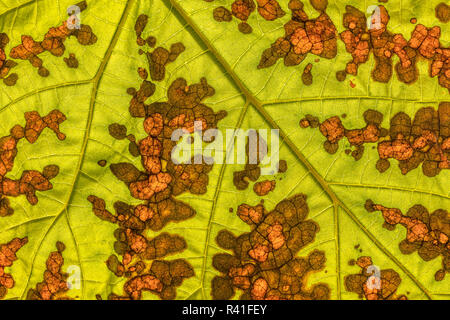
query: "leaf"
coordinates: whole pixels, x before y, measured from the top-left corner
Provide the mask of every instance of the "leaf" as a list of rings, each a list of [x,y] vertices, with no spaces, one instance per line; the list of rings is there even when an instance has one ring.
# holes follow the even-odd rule
[[[149,22],[141,37],[154,36],[158,46],[166,48],[180,41],[186,50],[167,66],[164,81],[153,81],[156,87],[150,102],[167,102],[167,90],[175,79],[182,77],[190,84],[199,83],[204,76],[216,92],[203,102],[215,112],[226,110],[228,115],[217,123],[219,129],[239,128],[280,129],[280,158],[287,161],[289,170],[276,176],[276,189],[263,198],[265,208],[270,211],[283,200],[297,194],[307,194],[308,217],[319,225],[320,229],[313,242],[300,250],[298,257],[306,257],[317,249],[325,252],[325,267],[307,277],[308,287],[318,283],[328,284],[332,299],[356,299],[357,295],[345,287],[346,276],[360,272],[349,260],[368,255],[382,269],[393,269],[400,275],[401,281],[396,293],[407,295],[409,299],[445,299],[449,292],[448,276],[442,281],[435,281],[433,274],[443,266],[441,257],[426,262],[416,253],[403,255],[398,245],[405,237],[405,229],[399,226],[393,232],[383,228],[384,219],[380,213],[368,213],[364,206],[368,198],[389,208],[398,208],[404,213],[415,204],[422,204],[430,211],[449,208],[448,169],[433,178],[426,177],[419,168],[403,176],[394,165],[382,175],[374,168],[378,157],[376,150],[366,150],[362,159],[356,162],[344,153],[344,141],[336,154],[330,156],[323,148],[324,138],[318,130],[301,129],[298,123],[307,113],[319,117],[321,121],[332,116],[348,114],[343,122],[346,128],[364,128],[363,111],[374,108],[385,115],[383,126],[388,127],[389,118],[401,110],[412,117],[420,107],[431,106],[437,110],[439,103],[448,99],[448,92],[433,78],[427,77],[428,65],[423,61],[419,61],[420,78],[413,86],[402,83],[394,76],[389,84],[373,82],[370,75],[374,60],[360,66],[359,75],[351,78],[355,89],[346,82],[337,82],[335,75],[351,58],[339,39],[337,57],[315,63],[316,56],[308,55],[300,65],[287,68],[280,59],[272,68],[257,69],[262,52],[284,33],[283,26],[291,17],[286,3],[279,1],[286,15],[269,22],[254,12],[247,22],[254,28],[251,34],[239,34],[236,21],[219,23],[213,19],[213,9],[219,6],[230,7],[232,1],[166,0],[140,1],[88,1],[88,8],[81,13],[82,24],[90,25],[99,40],[91,46],[80,46],[73,37],[65,40],[66,53],[75,53],[79,63],[78,69],[68,69],[62,59],[45,52],[41,56],[50,72],[50,76],[42,79],[28,61],[19,61],[13,70],[20,78],[14,87],[0,86],[1,136],[6,136],[15,124],[25,125],[24,113],[35,110],[43,117],[56,108],[68,118],[59,126],[67,138],[60,142],[49,129],[44,130],[35,144],[20,139],[13,169],[7,177],[19,180],[24,170],[42,170],[49,165],[57,165],[60,173],[51,180],[53,189],[37,193],[38,203],[32,206],[23,195],[9,199],[15,214],[0,218],[0,244],[6,243],[17,237],[28,237],[28,243],[17,252],[18,260],[6,270],[15,278],[15,286],[8,290],[7,299],[26,298],[29,291],[42,281],[47,259],[58,241],[65,244],[63,271],[70,273],[70,266],[80,267],[81,286],[65,292],[69,297],[81,299],[107,298],[110,293],[122,294],[126,278],[114,276],[105,263],[114,252],[114,224],[97,218],[87,197],[94,195],[102,199],[111,213],[116,200],[137,206],[141,202],[131,196],[128,187],[107,168],[98,165],[99,160],[106,160],[108,164],[129,163],[142,170],[141,160],[129,154],[129,141],[112,138],[107,128],[113,123],[123,124],[139,140],[146,137],[141,118],[131,117],[129,112],[130,96],[126,94],[128,87],[139,88],[142,81],[137,74],[138,67],[148,67],[147,57],[137,53],[135,23],[141,13],[148,15]],[[210,299],[212,279],[221,273],[212,266],[214,254],[226,252],[215,241],[220,230],[227,229],[238,235],[251,230],[235,213],[240,204],[257,205],[261,199],[249,188],[239,192],[233,184],[233,173],[244,166],[215,164],[210,172],[207,190],[204,194],[182,193],[175,198],[185,202],[196,211],[196,216],[178,223],[168,223],[160,232],[149,231],[150,239],[163,232],[180,235],[187,242],[187,249],[167,259],[187,259],[196,274],[185,280],[177,289],[177,299]],[[11,38],[6,51],[20,44],[20,37],[26,34],[40,40],[51,27],[60,25],[67,17],[66,8],[73,4],[69,1],[53,2],[44,0],[37,2],[4,1],[0,6],[1,29]],[[409,35],[415,27],[408,21],[414,17],[426,26],[440,25],[442,29],[441,43],[448,47],[449,40],[446,25],[435,21],[433,8],[440,2],[392,1],[384,4],[391,16],[392,32]],[[343,32],[342,15],[347,4],[365,11],[359,0],[330,2],[327,11],[339,32]],[[305,87],[301,80],[303,68],[313,62],[313,84]],[[318,15],[305,0],[305,9],[311,18]],[[145,291],[143,299],[158,299],[157,295]],[[125,182],[130,177],[120,176]]]

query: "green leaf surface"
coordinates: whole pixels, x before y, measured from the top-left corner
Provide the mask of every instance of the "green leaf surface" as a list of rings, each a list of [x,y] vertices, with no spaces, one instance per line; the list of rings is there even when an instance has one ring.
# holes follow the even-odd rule
[[[394,163],[383,175],[374,168],[379,156],[375,150],[367,150],[359,162],[346,155],[343,142],[337,153],[331,156],[323,148],[324,138],[318,130],[300,129],[298,122],[308,113],[323,119],[347,113],[343,123],[346,128],[364,128],[363,111],[373,108],[385,115],[383,126],[389,128],[389,119],[400,110],[413,117],[420,107],[431,106],[437,110],[439,103],[449,99],[449,92],[428,75],[428,62],[418,62],[421,77],[412,86],[401,83],[395,75],[388,84],[374,82],[369,75],[375,63],[373,57],[360,67],[358,76],[352,78],[355,88],[336,80],[335,73],[343,69],[351,58],[342,41],[338,40],[338,54],[336,58],[313,64],[314,83],[309,87],[302,85],[301,76],[305,65],[318,57],[310,54],[299,66],[287,68],[280,59],[272,68],[256,69],[261,53],[284,33],[283,26],[291,17],[285,0],[278,1],[287,15],[274,21],[266,21],[255,12],[248,20],[254,31],[247,36],[238,32],[236,19],[229,23],[219,23],[213,19],[212,10],[219,6],[229,7],[233,1],[169,0],[94,0],[81,15],[82,23],[90,25],[99,39],[93,46],[80,46],[73,37],[64,42],[68,52],[75,53],[81,65],[76,69],[68,69],[62,59],[45,52],[41,56],[51,73],[47,78],[40,77],[28,61],[19,61],[14,71],[20,78],[14,87],[0,86],[0,136],[6,136],[15,124],[25,125],[23,113],[35,110],[43,116],[57,108],[68,118],[59,126],[68,138],[59,141],[50,130],[45,130],[35,144],[20,140],[13,170],[7,176],[19,180],[24,170],[41,170],[49,164],[58,164],[61,173],[52,180],[53,190],[37,193],[40,202],[33,206],[23,196],[9,199],[15,214],[0,218],[0,244],[6,243],[16,237],[28,237],[28,243],[17,252],[18,259],[7,271],[15,278],[15,287],[9,290],[6,299],[25,299],[30,289],[43,279],[47,258],[58,240],[66,245],[63,270],[78,265],[81,271],[81,288],[68,290],[68,297],[93,300],[98,293],[105,299],[112,291],[121,295],[125,281],[108,270],[105,262],[114,251],[114,225],[95,217],[87,197],[93,194],[105,200],[108,210],[117,200],[136,205],[140,202],[131,197],[129,189],[106,168],[101,167],[96,163],[103,158],[109,163],[130,162],[142,169],[140,158],[130,156],[126,141],[114,140],[107,131],[111,123],[123,123],[138,140],[145,137],[141,119],[131,117],[128,110],[130,99],[125,90],[141,85],[136,69],[148,65],[145,55],[139,55],[134,26],[138,16],[144,12],[150,18],[143,39],[150,35],[157,37],[157,46],[167,47],[176,42],[182,42],[186,48],[176,61],[168,64],[164,81],[155,82],[156,90],[150,102],[167,101],[166,91],[175,79],[182,77],[190,84],[199,82],[204,76],[216,93],[204,102],[215,111],[226,110],[228,114],[217,126],[222,130],[234,128],[280,129],[280,158],[288,162],[288,171],[277,176],[277,188],[263,198],[256,196],[251,187],[241,192],[233,185],[233,171],[242,170],[243,165],[215,164],[210,174],[207,192],[202,195],[184,193],[176,198],[189,204],[197,213],[192,219],[166,225],[162,231],[183,236],[188,249],[169,258],[185,258],[194,268],[195,276],[185,280],[177,290],[177,299],[211,299],[211,280],[220,273],[212,266],[212,256],[223,251],[214,240],[220,230],[227,229],[238,235],[251,230],[235,213],[240,204],[256,205],[262,198],[266,209],[271,210],[282,200],[299,193],[305,194],[310,211],[308,217],[319,224],[320,230],[314,242],[301,249],[298,256],[305,256],[317,249],[324,251],[327,259],[324,269],[308,277],[308,285],[320,282],[329,284],[332,299],[356,299],[357,295],[345,290],[345,276],[358,273],[359,269],[347,262],[360,256],[368,256],[383,269],[394,269],[402,280],[397,292],[411,299],[446,299],[450,293],[450,277],[435,282],[434,274],[442,265],[442,257],[426,262],[416,252],[410,255],[401,254],[398,244],[407,234],[402,226],[391,232],[382,227],[384,220],[380,213],[368,213],[364,207],[367,199],[405,212],[415,204],[422,204],[430,211],[450,208],[450,172],[446,169],[434,178],[424,176],[420,167],[403,176]],[[40,40],[50,27],[57,26],[67,18],[66,8],[74,3],[64,0],[15,1],[3,0],[0,5],[0,27],[11,39],[6,51],[19,44],[24,33]],[[436,21],[433,8],[441,1],[391,0],[385,5],[391,17],[390,31],[409,35],[415,27],[409,21],[413,16],[426,26],[437,25],[442,27],[441,44],[446,47],[450,42],[448,25]],[[379,1],[335,0],[330,2],[327,11],[340,33],[344,30],[342,19],[346,4],[362,9]],[[305,10],[312,18],[318,15],[306,0]],[[146,292],[143,299],[159,299],[156,295]]]

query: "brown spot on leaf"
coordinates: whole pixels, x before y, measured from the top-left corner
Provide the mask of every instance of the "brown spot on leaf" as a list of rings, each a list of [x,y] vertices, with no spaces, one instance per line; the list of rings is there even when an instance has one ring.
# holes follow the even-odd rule
[[[277,0],[257,0],[256,1],[258,5],[258,13],[266,20],[271,21],[279,18],[285,15],[285,13],[280,6]]]
[[[216,7],[213,11],[213,16],[216,21],[221,22],[230,22],[233,16],[241,21],[238,25],[239,31],[245,34],[248,34],[252,32],[252,27],[247,22],[253,12],[257,9],[257,11],[261,17],[268,21],[272,21],[282,17],[286,14],[281,7],[277,0],[256,0],[256,5],[254,0],[235,0],[231,5],[231,11],[223,6]]]
[[[6,177],[7,173],[13,169],[15,158],[18,152],[17,145],[20,140],[24,138],[31,144],[35,143],[44,129],[49,128],[56,133],[59,140],[65,140],[65,135],[59,131],[59,125],[67,119],[59,110],[54,110],[44,117],[41,117],[38,112],[34,111],[25,113],[26,124],[24,128],[18,124],[11,129],[10,135],[0,138],[0,217],[12,215],[14,211],[10,206],[8,197],[17,197],[24,194],[31,205],[36,205],[38,201],[35,191],[46,191],[51,190],[53,186],[50,181],[59,173],[59,168],[54,165],[45,167],[43,173],[33,170],[27,170],[23,172],[21,178],[17,180],[12,180]]]
[[[238,24],[238,28],[241,33],[246,34],[250,34],[253,30],[251,26],[247,23],[246,22],[242,22]]]
[[[76,54],[70,53],[68,58],[64,58],[64,60],[66,64],[69,68],[78,68],[79,64],[79,63],[75,55]]]
[[[328,5],[328,0],[310,0],[310,2],[314,9],[318,11],[325,11]]]
[[[108,128],[109,130],[109,134],[114,138],[118,140],[122,140],[126,138],[127,136],[127,128],[123,125],[117,123],[113,123],[115,124],[111,124]]]
[[[99,166],[104,167],[107,165],[107,161],[105,160],[99,160],[98,163]]]
[[[184,45],[181,43],[175,43],[171,45],[170,51],[164,48],[160,47],[156,48],[153,52],[147,52],[147,58],[149,63],[150,73],[151,77],[153,81],[162,81],[165,77],[165,68],[167,64],[176,60],[177,58],[185,49]]]
[[[13,86],[17,83],[18,77],[19,76],[15,73],[12,73],[7,77],[3,79],[3,82],[8,86]]]
[[[44,272],[43,281],[38,283],[35,288],[28,291],[27,300],[71,300],[64,294],[70,289],[67,280],[69,275],[61,270],[64,263],[64,259],[62,253],[65,249],[65,245],[60,242],[56,242],[57,251],[51,252],[46,263],[47,270]]]
[[[285,160],[280,160],[278,165],[278,169],[280,173],[284,173],[286,172],[288,168],[287,161]]]
[[[304,85],[308,86],[312,85],[313,81],[313,77],[311,72],[312,66],[312,65],[310,62],[304,69],[302,76],[302,81]]]
[[[213,16],[216,21],[221,22],[225,21],[228,22],[232,20],[232,15],[230,11],[226,8],[222,6],[218,7],[213,10]]]
[[[398,295],[396,292],[401,282],[400,275],[395,271],[391,269],[383,270],[378,270],[379,274],[377,274],[371,258],[362,256],[358,258],[356,262],[353,259],[350,265],[355,265],[355,264],[361,268],[361,272],[357,274],[352,274],[345,276],[344,281],[345,287],[347,291],[358,294],[360,298],[364,298],[367,300],[407,300],[406,295]]]
[[[339,82],[341,82],[345,81],[346,77],[347,74],[345,70],[341,71],[336,72],[336,77]]]
[[[263,52],[258,68],[266,68],[275,64],[278,59],[283,58],[286,66],[292,66],[300,64],[309,53],[328,59],[334,58],[337,53],[337,33],[336,28],[330,18],[325,12],[321,12],[318,18],[310,20],[303,8],[303,4],[298,0],[291,0],[288,5],[292,12],[292,19],[284,26],[285,32],[285,36],[277,39],[270,47]]]
[[[275,189],[276,183],[275,181],[266,180],[264,181],[263,181],[255,183],[253,189],[255,193],[259,196],[266,196],[267,194]]]
[[[443,280],[446,273],[450,272],[450,266],[449,262],[450,256],[450,244],[449,240],[450,234],[450,215],[448,211],[443,209],[436,210],[430,214],[427,209],[420,204],[411,207],[405,215],[398,208],[388,208],[378,204],[371,203],[371,211],[381,211],[386,224],[391,226],[400,225],[407,229],[406,238],[398,245],[403,254],[410,254],[417,251],[420,257],[425,261],[429,261],[442,256],[442,269],[437,271],[435,277],[437,281]]]
[[[241,299],[264,300],[279,300],[330,299],[330,288],[325,284],[307,285],[308,276],[312,273],[323,270],[326,262],[324,251],[315,250],[306,258],[296,256],[301,249],[314,241],[315,235],[319,230],[319,226],[312,220],[306,220],[309,211],[306,201],[306,196],[299,194],[279,203],[273,211],[267,212],[261,204],[255,207],[243,204],[238,209],[238,216],[251,226],[252,230],[237,237],[225,230],[220,232],[216,239],[219,246],[227,250],[232,250],[233,254],[223,253],[216,254],[213,258],[213,267],[223,274],[212,279],[212,299],[229,299],[233,297],[236,290],[242,290]]]
[[[389,130],[381,127],[383,116],[380,112],[373,110],[367,110],[364,114],[364,119],[367,125],[361,129],[346,129],[338,116],[331,117],[320,124],[320,131],[327,139],[324,144],[325,149],[330,153],[337,152],[338,143],[344,136],[355,149],[351,153],[355,160],[361,159],[365,144],[376,143],[380,160],[375,164],[379,172],[385,172],[390,166],[389,159],[397,159],[402,174],[406,174],[422,164],[422,172],[429,177],[436,176],[441,170],[450,168],[450,103],[442,101],[437,111],[431,107],[422,108],[417,111],[413,120],[403,112],[399,112],[392,117]],[[311,121],[305,118],[300,121],[301,128],[306,128],[310,126]]]
[[[43,60],[38,56],[47,51],[58,58],[63,55],[66,49],[64,43],[66,39],[74,35],[82,46],[94,45],[97,41],[97,37],[93,32],[91,27],[87,25],[81,24],[79,29],[72,29],[68,27],[68,22],[64,21],[59,27],[53,27],[44,35],[44,39],[41,41],[37,41],[28,35],[23,35],[21,39],[22,43],[19,45],[11,49],[10,56],[15,59],[28,60],[32,65],[34,67],[38,69],[38,74],[43,77],[49,77],[49,70],[43,66]],[[68,66],[74,68],[75,60],[69,56],[68,60],[64,59],[64,60]],[[87,6],[84,1],[80,8],[84,10]]]
[[[137,39],[137,42],[140,46],[144,45],[145,41],[142,37],[142,34],[148,22],[148,16],[144,14],[140,14],[142,15],[139,15],[137,20],[135,24],[135,31]]]

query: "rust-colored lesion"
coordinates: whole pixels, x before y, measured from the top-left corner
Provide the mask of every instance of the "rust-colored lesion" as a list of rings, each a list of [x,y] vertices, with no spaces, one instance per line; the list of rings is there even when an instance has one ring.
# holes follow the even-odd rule
[[[257,10],[261,17],[268,21],[276,20],[277,19],[282,17],[286,14],[285,13],[276,0],[256,0],[257,6],[258,6]]]
[[[232,251],[232,253],[218,253],[213,258],[213,267],[222,274],[213,278],[212,283],[212,295],[213,299],[227,300],[232,298],[237,291],[242,291],[240,299],[263,300],[297,300],[330,299],[330,289],[327,284],[322,283],[308,285],[307,280],[312,273],[324,270],[326,260],[324,251],[314,250],[306,257],[297,257],[298,253],[301,249],[314,242],[316,235],[319,231],[319,224],[307,218],[309,211],[305,195],[299,194],[282,201],[270,212],[261,204],[254,206],[243,204],[238,207],[237,215],[251,227],[251,231],[237,236],[227,230],[221,230],[215,239],[221,248]]]
[[[176,42],[171,45],[169,49],[162,47],[158,47],[151,51],[145,51],[141,48],[139,51],[140,54],[145,54],[147,58],[149,66],[149,72],[144,68],[139,68],[138,73],[142,79],[147,80],[149,73],[152,81],[162,81],[165,77],[166,69],[166,65],[175,61],[181,53],[186,50],[182,42]],[[135,31],[137,39],[137,44],[141,47],[146,45],[150,48],[154,48],[157,41],[154,36],[149,36],[145,39],[143,38],[143,34],[148,22],[148,16],[144,14],[140,14],[135,24]],[[135,91],[136,95],[135,97],[138,102],[142,102],[152,95],[155,90],[152,83],[148,81],[145,81],[139,91]]]
[[[18,74],[14,73],[9,74],[11,70],[17,65],[17,63],[7,58],[6,47],[10,41],[9,36],[5,33],[0,33],[0,77],[7,86],[14,86],[18,79]]]
[[[268,21],[272,21],[282,17],[286,14],[277,0],[235,0],[231,5],[230,9],[223,6],[216,7],[213,11],[213,16],[216,21],[221,22],[231,22],[233,17],[241,21],[238,26],[239,31],[245,34],[252,33],[252,27],[247,22],[253,12],[256,10],[262,18]]]
[[[368,28],[365,14],[353,6],[347,5],[343,20],[344,27],[347,29],[340,34],[340,38],[345,44],[346,49],[352,56],[352,61],[347,63],[344,74],[337,75],[338,79],[343,81],[346,74],[357,76],[359,66],[367,62],[372,52],[376,63],[371,75],[374,81],[386,83],[391,80],[394,66],[392,58],[396,55],[400,61],[395,65],[395,70],[400,81],[407,84],[411,84],[417,81],[419,74],[417,63],[420,59],[427,60],[430,64],[429,73],[431,77],[437,77],[440,85],[450,91],[450,49],[443,46],[440,42],[441,30],[440,26],[428,27],[418,23],[408,40],[401,34],[394,34],[387,29],[390,17],[384,6],[379,5],[379,19],[373,15],[372,26]]]
[[[399,243],[399,248],[403,254],[411,254],[416,251],[424,261],[430,261],[442,256],[442,268],[435,273],[435,280],[440,281],[444,280],[446,274],[450,272],[450,215],[447,209],[438,209],[431,213],[422,205],[418,204],[411,207],[405,215],[398,208],[389,208],[379,204],[375,204],[372,200],[367,200],[365,207],[369,212],[380,211],[385,221],[383,226],[389,230],[394,230],[397,224],[402,226],[407,230],[406,238]]]
[[[18,144],[20,140],[25,139],[31,144],[35,143],[45,128],[49,128],[55,133],[59,140],[63,140],[67,137],[59,129],[60,124],[66,120],[66,116],[58,110],[53,110],[47,116],[41,117],[37,111],[25,112],[26,126],[17,125],[12,128],[9,135],[0,138],[0,217],[11,216],[14,212],[10,206],[9,197],[17,197],[24,194],[31,205],[35,205],[39,202],[35,191],[46,191],[50,190],[54,187],[50,181],[58,175],[59,171],[59,167],[55,165],[47,165],[42,172],[34,170],[27,170],[23,172],[20,179],[14,180],[7,177],[8,172],[12,171],[18,151]]]
[[[42,41],[35,41],[31,35],[22,35],[21,40],[21,44],[12,48],[10,52],[10,57],[14,59],[28,60],[32,66],[38,69],[38,74],[43,77],[48,77],[50,72],[44,65],[42,58],[38,57],[44,52],[48,52],[57,57],[63,56],[66,49],[64,44],[65,40],[72,36],[76,37],[79,44],[86,46],[95,44],[97,41],[97,37],[89,25],[81,24],[79,29],[75,28],[69,28],[69,21],[64,21],[60,26],[50,28],[49,30],[44,36]],[[66,63],[70,67],[78,66],[78,60],[75,64],[74,56],[69,55],[69,58],[65,58]],[[87,6],[86,2],[84,1],[78,4],[77,4],[81,11],[85,10]]]
[[[275,189],[276,185],[276,181],[274,180],[265,180],[263,181],[262,181],[255,183],[253,187],[253,191],[259,196],[265,196]]]
[[[65,249],[64,243],[58,241],[56,244],[57,251],[51,252],[46,262],[46,269],[43,275],[43,281],[38,283],[34,289],[29,289],[27,296],[27,300],[71,300],[71,298],[66,295],[70,288],[69,289],[68,279],[69,275],[61,270],[64,264],[64,259],[62,254]]]
[[[6,273],[5,268],[10,268],[17,259],[17,253],[24,245],[28,243],[28,237],[22,238],[15,238],[9,242],[5,244],[0,244],[0,300],[4,298],[8,294],[8,289],[12,289],[15,285],[15,281],[12,275],[8,273]]]
[[[285,35],[279,38],[272,44],[270,48],[264,51],[257,69],[273,66],[279,59],[284,59],[285,66],[294,66],[299,64],[306,58],[308,54],[313,54],[326,59],[331,59],[337,56],[337,30],[331,19],[326,12],[327,3],[319,4],[318,1],[314,1],[316,10],[321,14],[315,19],[310,19],[304,10],[304,4],[299,0],[289,0],[289,7],[292,13],[291,20],[284,25]],[[312,82],[312,75],[307,79],[307,83]],[[311,71],[311,67],[308,67],[307,73]]]
[[[389,158],[397,160],[402,174],[406,174],[422,165],[422,172],[429,177],[437,176],[442,170],[450,169],[450,102],[441,102],[437,111],[432,107],[421,108],[416,113],[413,120],[404,112],[397,113],[390,119],[390,128],[386,129],[381,126],[383,115],[378,111],[369,109],[364,113],[365,127],[360,129],[349,129],[345,128],[339,116],[332,116],[321,123],[314,116],[308,115],[300,121],[300,127],[305,128],[318,128],[326,140],[324,144],[325,150],[331,154],[336,153],[339,147],[339,141],[345,138],[354,150],[347,149],[345,153],[350,153],[357,160],[361,159],[364,151],[364,145],[376,143],[379,157],[376,167],[381,173],[386,171],[390,166]]]
[[[358,294],[359,298],[364,298],[367,300],[407,300],[406,295],[399,295],[397,292],[399,286],[402,280],[399,274],[394,269],[387,269],[379,270],[377,266],[373,265],[372,258],[367,256],[362,256],[355,260],[350,260],[349,265],[356,265],[362,269],[359,274],[352,274],[345,276],[344,281],[345,287],[347,291]]]

